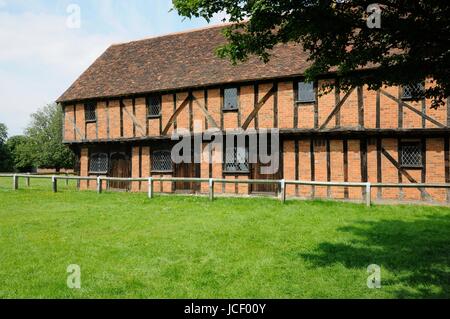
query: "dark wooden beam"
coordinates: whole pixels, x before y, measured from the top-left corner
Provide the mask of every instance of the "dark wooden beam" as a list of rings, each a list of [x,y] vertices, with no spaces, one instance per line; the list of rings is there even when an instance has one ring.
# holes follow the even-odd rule
[[[335,115],[339,112],[342,106],[346,101],[354,90],[354,88],[351,88],[345,95],[343,98],[334,108],[325,121],[320,127],[320,129],[324,129]]]
[[[403,169],[397,161],[382,147],[381,150],[382,154],[399,170],[402,175],[408,179],[410,183],[419,183],[404,169]],[[431,197],[422,187],[418,187],[418,188],[425,198],[425,196],[431,199]]]
[[[415,108],[401,100],[393,96],[387,92],[383,90],[381,90],[381,93],[391,99],[397,102],[403,106],[407,108],[417,114],[421,116],[432,123],[439,127],[443,128],[447,127],[433,118],[425,114],[424,114],[420,111],[419,111]]]
[[[378,130],[381,126],[381,94],[380,90],[377,90],[376,99],[376,127]]]
[[[365,126],[364,111],[364,101],[363,88],[362,86],[358,86],[357,90],[358,102],[358,123],[359,127],[363,128]]]
[[[189,94],[184,100],[180,106],[176,110],[172,115],[169,120],[167,124],[162,133],[163,135],[167,135],[168,132],[170,128],[175,121],[177,117],[184,109],[189,104],[191,100],[191,96]]]
[[[242,126],[243,129],[246,130],[251,122],[255,117],[258,113],[259,111],[273,94],[274,94],[275,90],[275,86],[272,86],[272,87],[257,104],[256,106],[249,115]]]

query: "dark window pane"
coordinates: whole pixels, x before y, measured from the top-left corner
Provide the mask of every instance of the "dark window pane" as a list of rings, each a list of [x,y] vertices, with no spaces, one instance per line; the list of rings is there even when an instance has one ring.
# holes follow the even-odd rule
[[[413,142],[409,143],[403,143],[401,147],[401,165],[404,167],[422,167],[422,158],[421,143],[417,142],[418,143]]]
[[[156,151],[152,153],[152,171],[172,171],[173,169],[172,165],[171,152],[169,151]]]
[[[316,99],[314,87],[314,83],[312,82],[299,82],[298,85],[298,102],[315,102]]]
[[[85,121],[96,121],[96,103],[94,102],[90,102],[85,104]]]
[[[105,153],[95,153],[97,154],[92,154],[90,160],[90,166],[89,171],[95,173],[107,173],[108,171],[108,155]]]
[[[417,83],[409,85],[403,87],[402,90],[402,99],[421,99],[424,97],[424,93],[425,89],[423,83]]]
[[[229,88],[224,90],[224,109],[229,110],[233,110],[238,109],[238,92],[237,88]]]
[[[147,99],[147,108],[148,116],[160,116],[161,110],[161,98],[159,95],[155,95],[153,96],[149,96]]]
[[[240,148],[234,147],[236,148],[227,148],[225,156],[225,172],[249,172],[250,166],[248,160],[248,149],[244,148]]]

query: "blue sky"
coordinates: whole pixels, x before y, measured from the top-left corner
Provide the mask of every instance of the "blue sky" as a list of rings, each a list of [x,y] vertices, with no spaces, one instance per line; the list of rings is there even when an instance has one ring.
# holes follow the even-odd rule
[[[203,19],[185,20],[174,11],[169,12],[172,6],[171,0],[70,0],[0,0],[0,121],[8,126],[10,136],[21,134],[29,122],[30,114],[46,104],[55,101],[91,63],[111,44],[206,26],[207,22]],[[73,11],[67,11],[71,4],[77,5],[80,10],[80,28],[68,28],[68,21],[71,21]],[[210,23],[217,24],[223,17],[217,17]]]

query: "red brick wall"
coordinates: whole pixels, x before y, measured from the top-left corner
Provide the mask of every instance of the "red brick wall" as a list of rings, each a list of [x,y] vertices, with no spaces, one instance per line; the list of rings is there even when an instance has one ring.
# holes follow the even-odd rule
[[[280,82],[278,85],[278,125],[280,129],[287,128],[293,128],[294,124],[294,111],[293,88],[293,82]]]
[[[288,129],[294,127],[294,109],[298,109],[298,128],[305,129],[314,128],[314,103],[299,104],[294,107],[294,90],[292,81],[279,82],[277,94],[269,98],[257,115],[258,127],[263,128],[269,128],[274,127],[274,110],[275,96],[277,96],[277,106],[278,112],[277,123],[280,128]],[[222,101],[220,89],[208,89],[207,107],[210,114],[219,126],[223,115],[223,128],[228,129],[237,129],[239,120],[243,124],[255,105],[254,84],[241,85],[239,98],[240,106],[239,112],[222,112],[221,107]],[[98,102],[97,108],[98,122],[98,138],[103,139],[107,138],[108,125],[107,120],[109,115],[109,124],[110,138],[120,138],[120,113],[119,100],[109,100],[109,112],[107,112],[105,101]],[[398,127],[399,121],[399,103],[380,93],[380,128],[394,129]],[[140,97],[135,99],[135,115],[142,129],[136,129],[136,137],[143,137],[145,133],[147,124],[149,128],[149,136],[160,136],[160,119],[146,119],[146,107],[144,98]],[[358,103],[358,90],[355,89],[341,108],[339,113],[341,126],[352,128],[359,126]],[[321,85],[334,80],[319,80],[318,85],[319,92],[318,105],[318,119],[319,125],[323,124],[335,106],[335,94],[334,90],[325,94]],[[364,85],[363,89],[364,123],[365,128],[376,128],[376,102],[377,92],[369,90]],[[133,114],[132,105],[132,99],[125,99],[123,115],[123,138],[133,137],[133,128],[134,124],[128,113]],[[403,106],[403,128],[422,128],[422,117]],[[163,94],[162,99],[162,127],[164,128],[173,113],[173,94]],[[431,100],[427,99],[425,113],[445,125],[447,121],[447,105],[443,106],[437,109],[431,109]],[[65,122],[66,127],[65,132],[66,140],[73,140],[73,125],[70,119],[75,117],[73,113],[73,106],[67,105],[65,108],[67,115]],[[77,126],[84,138],[85,123],[84,118],[84,104],[77,104],[76,118]],[[190,129],[189,105],[178,116],[176,120],[179,128]],[[201,120],[202,128],[205,129],[206,118],[199,107],[193,102],[192,107],[192,120]],[[258,84],[258,101],[270,90],[274,83]],[[204,90],[194,90],[192,95],[204,106]],[[399,96],[399,87],[385,87],[381,89],[398,98]],[[176,94],[178,108],[188,95],[187,91]],[[95,125],[88,125],[88,139],[96,139]],[[422,102],[404,101],[422,113]],[[425,120],[425,127],[430,128],[436,128],[435,124]],[[336,122],[334,117],[326,127],[333,128]],[[345,92],[340,92],[340,98],[344,98]],[[427,80],[427,87],[434,85]],[[254,127],[254,120],[248,127]]]
[[[444,138],[431,138],[427,139],[426,152],[426,183],[445,183],[445,165],[444,142]],[[443,189],[427,189],[427,192],[432,196],[433,200],[442,202],[446,200],[446,191]]]
[[[135,101],[135,116],[136,120],[139,125],[140,126],[137,126],[135,131],[136,135],[136,137],[143,137],[146,135],[146,131],[147,111],[146,102],[145,98],[136,98]],[[158,129],[159,129],[159,125],[158,124]],[[159,134],[159,130],[158,131]]]
[[[259,112],[258,115],[258,127],[261,128],[270,128],[274,127],[274,99],[273,94],[262,107]],[[273,86],[273,83],[266,83],[268,84],[263,84],[259,85],[259,100],[261,100],[270,90]]]
[[[102,101],[97,103],[97,118],[98,134],[98,138],[101,139],[107,139],[108,137],[107,131],[108,129],[108,120],[107,107],[106,102]]]
[[[167,94],[162,96],[162,129],[164,130],[167,125],[169,120],[174,112],[174,98],[173,94]],[[173,126],[172,124],[168,132],[168,135],[171,135],[173,131]]]
[[[64,140],[67,141],[72,141],[76,140],[75,132],[74,127],[74,118],[75,120],[74,113],[74,106],[72,105],[66,105],[64,109],[65,114],[64,125]]]
[[[344,166],[343,145],[343,140],[330,140],[330,161],[331,181],[344,182]],[[331,187],[331,193],[333,198],[344,199],[344,187]]]

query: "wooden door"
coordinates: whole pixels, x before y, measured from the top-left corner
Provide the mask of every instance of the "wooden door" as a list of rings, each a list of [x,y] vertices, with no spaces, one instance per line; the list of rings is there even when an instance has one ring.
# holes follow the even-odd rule
[[[130,178],[131,176],[130,161],[128,157],[124,154],[120,153],[116,153],[111,156],[111,177],[119,177]],[[116,181],[110,181],[110,188],[117,189],[130,190],[130,182]]]
[[[175,165],[175,177],[200,178],[200,164],[188,163],[182,163]],[[175,182],[175,190],[182,192],[191,192],[193,193],[200,190],[200,184],[196,182]]]
[[[271,174],[261,174],[261,167],[266,165],[262,165],[259,163],[252,165],[252,179],[267,180],[280,180],[281,178],[281,168],[279,168],[277,173]],[[252,184],[251,187],[251,192],[254,193],[263,193],[278,194],[279,190],[279,185],[278,183],[275,183],[271,184]]]

